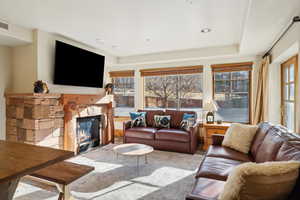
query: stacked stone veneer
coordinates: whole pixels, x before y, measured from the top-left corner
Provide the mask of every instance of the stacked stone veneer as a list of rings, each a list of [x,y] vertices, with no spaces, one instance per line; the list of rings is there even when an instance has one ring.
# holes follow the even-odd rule
[[[6,139],[10,141],[15,141],[27,143],[37,145],[50,147],[55,148],[63,149],[64,118],[64,114],[63,107],[60,103],[61,94],[19,94],[15,95],[11,94],[12,95],[6,95]]]

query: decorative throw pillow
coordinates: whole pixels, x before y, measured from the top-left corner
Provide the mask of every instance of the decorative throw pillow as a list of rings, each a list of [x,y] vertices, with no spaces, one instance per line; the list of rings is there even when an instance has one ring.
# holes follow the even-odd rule
[[[257,126],[253,125],[247,125],[243,124],[233,123],[231,125],[226,132],[222,145],[223,146],[231,148],[235,150],[243,153],[248,154],[251,146],[252,140],[253,140],[255,135],[258,128]]]
[[[145,127],[147,126],[146,121],[146,112],[130,112],[131,122],[131,127]]]
[[[169,115],[154,115],[154,117],[155,127],[160,128],[170,128],[170,126],[171,116]]]
[[[189,128],[194,125],[196,121],[195,114],[192,114],[184,113],[183,118],[180,125],[181,129],[188,131]]]
[[[276,200],[280,199],[282,200],[287,199],[288,195],[293,189],[297,180],[299,172],[300,162],[294,161],[289,161],[287,162],[267,162],[259,164],[250,162],[242,164],[234,168],[230,174],[225,184],[223,191],[219,196],[219,200]]]

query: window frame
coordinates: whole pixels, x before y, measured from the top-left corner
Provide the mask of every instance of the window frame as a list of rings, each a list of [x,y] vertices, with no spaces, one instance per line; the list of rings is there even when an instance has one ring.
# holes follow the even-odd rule
[[[150,77],[166,76],[170,76],[174,75],[176,76],[183,75],[187,75],[202,74],[202,82],[203,80],[203,66],[201,65],[198,65],[194,66],[190,66],[176,67],[158,68],[144,69],[140,70],[142,79],[143,79],[143,89],[142,93],[143,101],[143,109],[152,109],[150,108],[146,108],[145,95],[145,89],[146,81],[145,77],[152,76]],[[173,108],[155,108],[155,110],[167,110],[165,109],[173,110],[175,109]],[[176,106],[175,110],[181,110],[180,107]],[[202,87],[202,89],[202,95],[204,92]],[[202,96],[202,103],[203,101],[203,94]]]
[[[134,74],[135,76],[135,70],[123,70],[119,71],[110,71],[109,74],[111,82],[111,83],[115,85],[115,78],[133,78],[134,90],[136,89],[136,84]],[[125,119],[129,118],[129,116],[117,115],[113,116],[116,118]],[[135,99],[136,91],[135,92],[133,97],[134,101],[134,106],[131,108],[135,109],[136,105]],[[121,108],[119,107],[115,106],[117,107],[115,108]]]
[[[214,101],[215,99],[215,73],[230,72],[247,71],[249,72],[248,77],[249,82],[248,83],[249,87],[248,96],[249,94],[248,108],[249,112],[248,113],[248,117],[249,121],[245,123],[246,122],[242,122],[243,123],[246,124],[251,124],[252,120],[252,70],[253,62],[244,62],[240,63],[235,63],[223,64],[211,65],[212,69],[212,90],[213,88],[212,97]],[[241,122],[223,121],[229,123],[240,123],[242,123]],[[219,69],[215,71],[213,69]],[[230,79],[230,81],[233,81],[233,79]],[[247,79],[242,79],[245,80]]]
[[[285,125],[284,124],[284,103],[287,102],[294,103],[294,130],[292,131],[296,131],[297,125],[297,99],[298,91],[297,93],[298,87],[298,54],[291,57],[281,64],[280,74],[281,82],[281,101],[280,105],[281,119],[281,124]],[[284,70],[285,68],[291,66],[289,65],[294,64],[294,80],[295,81],[286,83],[284,81]],[[294,84],[294,100],[285,100],[284,97],[284,86],[289,85],[291,84],[292,83]],[[289,98],[290,96],[290,90],[289,92]]]

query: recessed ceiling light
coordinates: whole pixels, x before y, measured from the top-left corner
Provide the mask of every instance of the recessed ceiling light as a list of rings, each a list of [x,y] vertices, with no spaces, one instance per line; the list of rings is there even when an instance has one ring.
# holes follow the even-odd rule
[[[193,4],[193,0],[186,0],[186,3],[191,4]]]
[[[104,40],[99,38],[98,39],[97,37],[96,42],[100,44],[104,44]]]
[[[207,28],[203,28],[201,31],[201,33],[207,33],[211,32],[211,29]]]

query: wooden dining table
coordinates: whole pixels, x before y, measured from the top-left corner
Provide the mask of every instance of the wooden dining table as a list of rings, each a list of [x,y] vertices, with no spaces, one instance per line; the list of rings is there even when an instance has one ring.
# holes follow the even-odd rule
[[[16,190],[19,181],[23,176],[28,175],[36,171],[70,158],[74,156],[74,153],[70,151],[61,150],[38,146],[21,143],[0,140],[0,200],[12,200]]]

